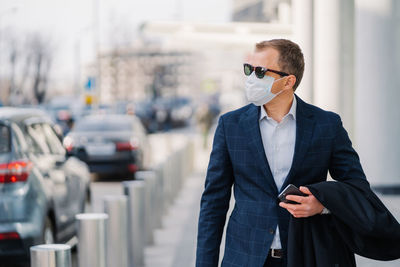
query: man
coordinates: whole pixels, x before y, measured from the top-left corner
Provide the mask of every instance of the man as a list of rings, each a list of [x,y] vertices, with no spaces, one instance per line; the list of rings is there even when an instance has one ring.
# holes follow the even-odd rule
[[[233,185],[235,205],[227,226],[225,251],[222,266],[258,267],[269,266],[286,266],[289,217],[301,218],[324,215],[329,212],[314,196],[306,186],[326,180],[328,171],[335,180],[352,179],[366,179],[357,154],[353,148],[339,116],[303,102],[294,92],[302,79],[304,68],[304,57],[298,45],[288,40],[276,39],[256,44],[255,51],[244,65],[244,71],[247,78],[245,86],[246,95],[251,104],[221,116],[215,133],[214,142],[207,173],[204,192],[202,196],[198,230],[196,267],[218,266],[220,244]],[[278,203],[277,196],[288,184],[295,184],[307,197],[289,196],[286,198],[301,204],[293,204]]]

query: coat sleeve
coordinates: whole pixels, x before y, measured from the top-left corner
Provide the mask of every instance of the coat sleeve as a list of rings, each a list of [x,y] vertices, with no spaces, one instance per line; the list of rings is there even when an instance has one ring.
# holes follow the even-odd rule
[[[212,150],[206,176],[205,187],[201,200],[201,204],[198,227],[196,262],[196,267],[218,267],[220,245],[227,212],[229,205],[233,180],[233,173],[232,166],[227,147],[226,142],[223,117],[220,117],[214,138]]]
[[[338,181],[342,181],[350,179],[366,179],[364,172],[360,163],[359,157],[357,153],[354,149],[347,133],[342,124],[342,122],[339,116],[335,114],[336,126],[335,136],[334,138],[331,159],[329,169],[330,174],[332,178]]]

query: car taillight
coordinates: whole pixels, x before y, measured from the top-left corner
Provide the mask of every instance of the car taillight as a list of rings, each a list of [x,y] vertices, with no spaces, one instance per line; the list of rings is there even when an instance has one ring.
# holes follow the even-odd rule
[[[6,233],[0,233],[0,241],[5,240],[13,240],[20,239],[20,237],[18,233],[16,232],[8,232]]]
[[[73,150],[74,146],[74,142],[72,138],[68,136],[64,138],[63,143],[64,146],[67,151],[67,152],[71,152]]]
[[[32,163],[28,161],[14,161],[12,162],[0,164],[0,183],[8,183],[25,182],[28,178],[32,165]]]
[[[137,147],[133,144],[130,142],[117,142],[116,145],[116,150],[119,151],[131,151],[137,149]]]
[[[139,170],[137,165],[133,164],[128,164],[128,169],[130,173],[134,173],[138,171]]]
[[[66,152],[71,152],[73,149],[73,145],[68,145],[70,146],[66,146],[65,149],[68,151]]]

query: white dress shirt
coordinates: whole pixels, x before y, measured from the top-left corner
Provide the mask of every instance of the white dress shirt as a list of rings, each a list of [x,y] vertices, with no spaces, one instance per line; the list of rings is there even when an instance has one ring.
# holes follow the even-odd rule
[[[295,96],[293,99],[292,105],[288,113],[284,117],[280,123],[277,122],[272,118],[268,116],[263,106],[261,106],[260,118],[259,119],[259,124],[264,150],[275,182],[279,192],[288,174],[292,164],[294,154],[296,135],[296,106],[297,104]],[[279,227],[277,226],[274,238],[270,249],[282,249],[279,234]]]

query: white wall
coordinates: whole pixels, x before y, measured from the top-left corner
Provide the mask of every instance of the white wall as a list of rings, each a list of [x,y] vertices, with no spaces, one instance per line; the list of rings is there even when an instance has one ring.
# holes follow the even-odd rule
[[[400,2],[395,0],[382,0],[378,1],[368,0],[356,0],[356,79],[355,102],[355,135],[356,147],[360,155],[364,169],[371,184],[400,184],[400,112],[399,108],[400,94],[400,30]]]

